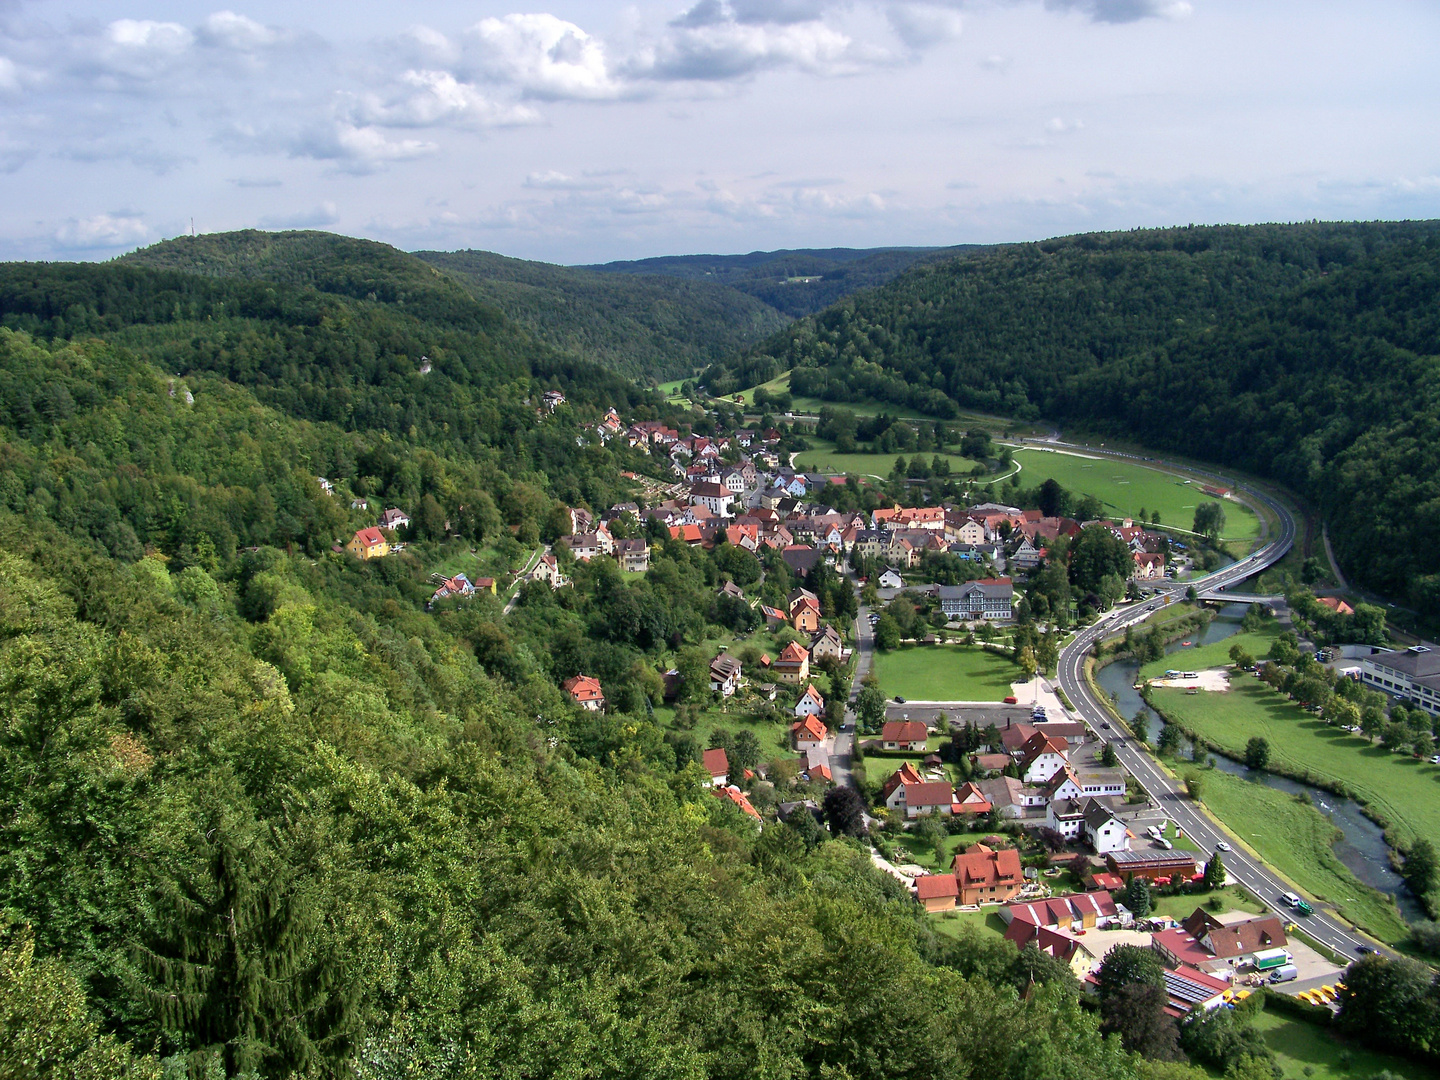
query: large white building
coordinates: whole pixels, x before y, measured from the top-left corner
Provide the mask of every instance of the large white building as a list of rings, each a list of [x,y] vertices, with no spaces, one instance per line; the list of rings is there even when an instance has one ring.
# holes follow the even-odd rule
[[[1440,714],[1440,649],[1426,642],[1403,650],[1377,653],[1362,659],[1360,669],[1363,683],[1394,697],[1407,699],[1428,712]]]

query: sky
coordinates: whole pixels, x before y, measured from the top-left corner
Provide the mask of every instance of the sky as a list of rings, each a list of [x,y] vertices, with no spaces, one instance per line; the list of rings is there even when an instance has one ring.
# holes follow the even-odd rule
[[[1024,240],[1084,231],[1198,223],[1440,217],[1440,4],[1423,0],[682,0],[670,2],[424,2],[234,0],[233,9],[173,0],[0,0],[0,259],[103,259],[192,230],[316,228],[385,241],[407,250],[476,248],[561,263],[798,247],[936,245]]]

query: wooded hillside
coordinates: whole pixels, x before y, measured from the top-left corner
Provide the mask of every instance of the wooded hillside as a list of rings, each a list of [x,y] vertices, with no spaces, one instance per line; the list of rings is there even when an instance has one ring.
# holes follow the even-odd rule
[[[880,399],[948,416],[961,407],[1086,425],[1152,446],[1239,467],[1289,483],[1323,508],[1347,574],[1372,587],[1423,606],[1440,599],[1440,552],[1422,540],[1440,524],[1440,489],[1432,433],[1440,418],[1435,392],[1440,339],[1436,302],[1440,279],[1440,222],[1196,228],[1089,235],[1010,247],[916,268],[885,287],[847,299],[705,375],[716,395],[765,381],[789,369],[792,392],[838,401]]]

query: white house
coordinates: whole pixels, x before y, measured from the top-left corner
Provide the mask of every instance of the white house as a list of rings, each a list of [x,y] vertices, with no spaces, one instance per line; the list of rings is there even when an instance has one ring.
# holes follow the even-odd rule
[[[710,482],[701,482],[693,485],[690,492],[690,501],[692,505],[703,505],[713,514],[720,517],[730,517],[732,504],[736,494],[722,485]]]
[[[825,708],[825,701],[813,683],[808,686],[794,708],[794,715],[797,719],[812,716],[823,715]]]
[[[877,579],[879,588],[903,588],[903,579],[900,573],[894,568],[887,568]]]
[[[1105,803],[1092,797],[1086,803],[1082,832],[1087,843],[1099,854],[1129,849],[1129,834],[1124,824]]]

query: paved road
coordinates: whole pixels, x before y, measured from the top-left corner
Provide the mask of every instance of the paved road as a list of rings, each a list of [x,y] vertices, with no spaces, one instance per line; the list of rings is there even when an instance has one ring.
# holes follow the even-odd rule
[[[1185,795],[1180,784],[1165,772],[1147,749],[1133,739],[1113,739],[1121,762],[1145,789],[1148,795],[1206,851],[1213,851],[1222,840],[1233,847],[1222,855],[1229,875],[1264,902],[1282,912],[1290,911],[1277,901],[1280,894],[1294,890],[1292,886],[1239,846],[1237,837],[1217,825]],[[1184,593],[1185,584],[1166,585],[1159,594],[1081,632],[1060,654],[1057,680],[1077,712],[1097,736],[1103,737],[1102,726],[1110,721],[1110,711],[1095,697],[1084,677],[1084,661],[1099,639],[1142,619]],[[1266,506],[1280,521],[1279,535],[1245,559],[1193,583],[1199,592],[1239,583],[1281,559],[1295,541],[1295,521],[1280,504],[1261,491],[1241,487],[1244,496]],[[1358,946],[1375,944],[1347,924],[1317,907],[1315,915],[1296,919],[1307,933],[1340,954],[1353,957]]]

